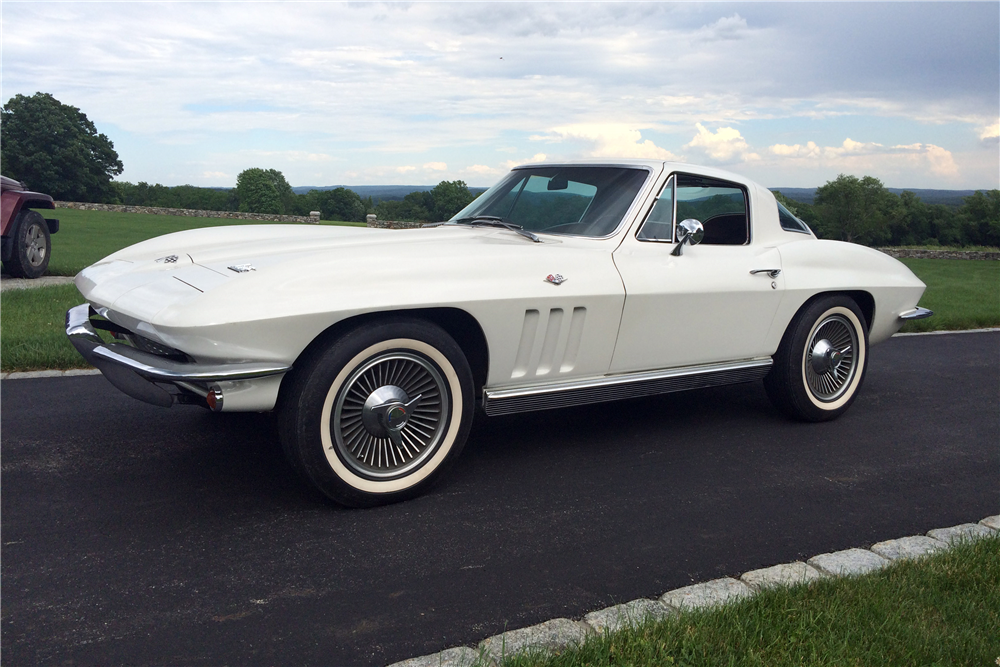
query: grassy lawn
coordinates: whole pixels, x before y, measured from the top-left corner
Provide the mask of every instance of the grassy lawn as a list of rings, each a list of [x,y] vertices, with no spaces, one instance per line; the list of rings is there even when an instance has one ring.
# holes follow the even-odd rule
[[[52,238],[52,252],[48,275],[73,276],[81,270],[116,251],[144,240],[174,232],[204,227],[255,224],[297,224],[293,223],[262,223],[257,221],[128,213],[114,213],[68,209],[58,209],[49,216],[60,219],[60,230]],[[338,225],[365,226],[365,223],[325,222],[320,224]]]
[[[504,667],[560,667],[628,665],[728,665],[771,667],[810,665],[908,666],[915,665],[995,665],[1000,653],[1000,536],[958,547],[922,560],[900,562],[869,576],[831,580],[763,592],[752,598],[714,611],[694,611],[634,630],[591,638],[581,647],[551,658],[518,657],[504,661]]]
[[[927,319],[910,322],[903,326],[902,332],[966,329],[993,327],[1000,325],[1000,261],[987,261],[940,259],[901,259],[928,286],[919,304],[934,311],[935,315]]]
[[[74,285],[61,285],[33,289],[11,290],[0,292],[0,372],[80,368],[89,366],[69,342],[65,332],[65,314],[68,309],[85,301]]]

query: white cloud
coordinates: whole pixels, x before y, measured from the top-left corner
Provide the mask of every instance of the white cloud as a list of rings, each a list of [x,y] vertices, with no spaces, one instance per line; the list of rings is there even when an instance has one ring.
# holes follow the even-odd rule
[[[665,149],[655,145],[651,140],[642,140],[641,131],[629,125],[614,123],[582,123],[552,128],[546,135],[533,135],[529,139],[556,143],[567,141],[584,145],[583,154],[589,157],[626,157],[676,160],[677,156]]]
[[[403,174],[411,172],[416,171],[416,167],[412,166],[400,166],[394,168],[394,171],[398,173]]]
[[[429,162],[423,165],[424,170],[435,171],[443,171],[447,170],[447,164],[443,162]]]
[[[949,177],[958,175],[959,169],[952,153],[944,148],[931,144],[916,143],[907,145],[886,146],[875,142],[859,142],[848,138],[839,146],[821,147],[811,141],[804,145],[798,144],[790,145],[776,144],[769,147],[767,152],[779,158],[795,160],[820,164],[850,171],[877,171],[881,169],[893,170],[905,165],[927,168],[936,175]]]
[[[206,171],[202,173],[202,177],[208,181],[217,181],[224,180],[228,181],[232,178],[230,175],[220,171]]]
[[[1000,142],[1000,121],[989,126],[982,128],[979,134],[979,138],[981,142],[987,145],[991,145]]]
[[[697,122],[697,135],[683,148],[698,152],[712,161],[725,164],[729,164],[759,160],[760,156],[754,152],[738,130],[731,127],[722,127],[713,132]]]

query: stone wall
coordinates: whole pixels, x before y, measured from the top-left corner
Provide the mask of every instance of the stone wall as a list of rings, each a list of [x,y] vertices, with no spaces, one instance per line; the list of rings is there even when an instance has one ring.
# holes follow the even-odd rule
[[[408,229],[421,227],[424,223],[407,221],[388,221],[368,219],[367,222],[367,227],[373,228],[390,229]],[[374,216],[369,216],[370,218]]]
[[[877,249],[895,258],[941,259],[989,260],[1000,260],[1000,252],[945,250],[918,249],[891,247],[883,247]]]
[[[319,223],[319,216],[297,216],[249,213],[244,212],[196,210],[190,209],[135,206],[55,201],[56,208],[110,212],[181,216],[186,217],[198,217],[232,219],[275,222],[312,223]]]

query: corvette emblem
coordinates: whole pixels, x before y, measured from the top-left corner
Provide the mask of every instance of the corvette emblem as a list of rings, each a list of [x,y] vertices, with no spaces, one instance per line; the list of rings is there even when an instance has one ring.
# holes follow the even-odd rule
[[[178,259],[178,255],[169,255],[155,260],[156,263],[176,263]]]
[[[228,266],[229,269],[235,272],[240,273],[255,271],[255,267],[251,264],[247,263],[248,264],[232,265]]]
[[[559,285],[568,280],[561,275],[557,273],[558,274],[549,274],[545,279],[546,281],[556,285]]]

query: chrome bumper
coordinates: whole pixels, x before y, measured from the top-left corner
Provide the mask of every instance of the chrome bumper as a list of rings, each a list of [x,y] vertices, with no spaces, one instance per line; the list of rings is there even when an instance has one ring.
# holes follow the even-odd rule
[[[123,392],[137,399],[159,406],[168,407],[178,402],[197,402],[180,400],[180,396],[197,396],[204,399],[215,391],[214,399],[206,403],[214,409],[222,409],[222,394],[211,387],[213,383],[246,380],[281,375],[292,369],[286,365],[253,362],[213,365],[178,362],[145,352],[124,344],[106,343],[100,338],[90,321],[91,311],[89,304],[83,304],[66,311],[66,332],[70,341],[84,359],[100,370],[111,383]],[[160,385],[172,385],[179,389],[177,394]],[[218,399],[218,408],[213,405]]]
[[[899,319],[906,321],[923,319],[931,317],[934,313],[928,309],[920,307],[915,308],[904,312],[899,315]]]

